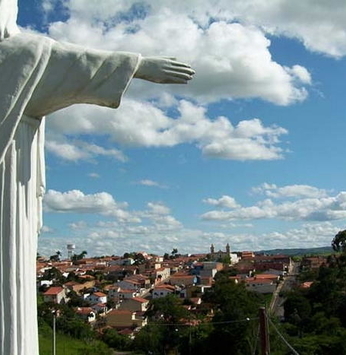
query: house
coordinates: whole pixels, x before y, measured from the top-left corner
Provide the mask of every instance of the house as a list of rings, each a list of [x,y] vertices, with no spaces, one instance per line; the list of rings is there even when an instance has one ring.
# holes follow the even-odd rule
[[[315,256],[311,257],[304,257],[301,262],[301,265],[302,269],[318,270],[322,265],[327,263],[327,258],[323,256]]]
[[[122,288],[118,286],[114,286],[108,290],[108,296],[109,298],[114,300],[115,301],[120,301],[118,300],[133,298],[139,295],[139,294],[136,290],[132,290],[122,289]]]
[[[76,310],[76,314],[82,318],[84,320],[90,323],[94,322],[96,319],[96,314],[91,307],[78,307]]]
[[[258,271],[263,271],[271,269],[279,270],[283,272],[287,272],[290,268],[291,266],[291,259],[289,256],[283,255],[258,255],[260,256],[255,256],[254,261],[254,266],[257,272]]]
[[[152,294],[152,298],[154,299],[157,298],[161,298],[166,296],[170,294],[174,294],[176,293],[176,289],[174,286],[165,284],[163,285],[159,285],[154,287]]]
[[[138,283],[140,288],[145,289],[150,289],[151,285],[149,277],[145,276],[141,274],[138,274],[129,276],[125,279],[126,281],[130,280],[135,281]]]
[[[251,259],[255,257],[255,254],[251,251],[242,251],[240,254],[240,256],[242,260]]]
[[[195,276],[197,275],[189,275],[185,273],[176,273],[170,277],[169,281],[171,285],[181,285],[188,286],[192,285],[197,284],[198,280],[199,279]]]
[[[140,293],[141,289],[141,283],[135,280],[133,280],[129,278],[125,278],[125,279],[116,283],[116,285],[123,289],[130,290],[132,290]]]
[[[145,326],[147,323],[147,319],[143,317],[143,313],[141,312],[137,312],[126,310],[116,310],[116,309],[109,312],[106,317],[106,321],[107,325],[118,329],[141,327]]]
[[[158,283],[163,282],[169,278],[170,276],[170,268],[168,267],[160,267],[162,268],[155,269],[153,273],[155,276],[155,283]]]
[[[268,280],[272,280],[274,282],[278,282],[280,278],[280,276],[276,274],[264,273],[262,274],[256,274],[256,279],[259,280],[267,279]]]
[[[73,291],[77,293],[77,294],[81,294],[83,290],[86,290],[94,287],[95,285],[95,280],[90,280],[83,283],[81,283],[74,281],[70,281],[64,284],[64,288],[65,287],[71,291]]]
[[[97,314],[106,314],[108,309],[107,308],[107,304],[105,303],[97,303],[99,304],[95,304],[91,306],[92,310]]]
[[[258,279],[255,277],[250,277],[244,280],[247,290],[257,292],[263,294],[268,294],[272,293],[276,290],[277,284],[273,280],[267,279]]]
[[[237,275],[242,276],[240,277],[245,278],[253,275],[255,271],[254,262],[251,260],[239,260],[241,261],[232,268],[237,272]]]
[[[66,303],[68,299],[67,298],[65,288],[64,288],[60,286],[55,286],[57,287],[51,287],[46,291],[43,294],[44,298],[44,302],[52,302],[58,304]]]
[[[107,295],[101,292],[95,292],[86,297],[86,300],[90,302],[91,304],[106,303],[107,303]]]
[[[149,300],[139,297],[134,297],[134,298],[123,300],[123,302],[121,304],[119,309],[122,310],[126,310],[144,312],[146,311],[149,304]]]

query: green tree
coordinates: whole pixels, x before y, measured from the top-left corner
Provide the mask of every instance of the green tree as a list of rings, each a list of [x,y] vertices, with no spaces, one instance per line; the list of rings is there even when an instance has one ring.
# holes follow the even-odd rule
[[[87,251],[83,251],[79,254],[74,254],[71,258],[72,261],[76,261],[81,260],[87,255]]]
[[[110,347],[114,349],[121,350],[129,350],[131,346],[131,342],[129,338],[125,336],[121,335],[114,329],[106,329],[103,333],[101,337],[102,341],[108,345]]]
[[[46,269],[43,275],[42,276],[42,280],[46,280],[53,281],[53,282],[55,285],[59,285],[65,282],[65,278],[59,269],[53,267],[49,269]]]
[[[61,252],[58,250],[56,253],[56,254],[50,256],[49,260],[53,262],[59,262],[61,258]]]
[[[346,230],[344,230],[338,232],[333,239],[331,244],[333,249],[334,250],[338,252],[343,251],[341,252],[345,252],[346,250]]]
[[[243,283],[237,284],[226,275],[217,278],[213,288],[203,296],[203,300],[213,305],[215,312],[213,319],[213,330],[208,338],[206,346],[210,353],[223,353],[224,349],[228,349],[228,352],[235,355],[245,355],[253,352],[251,345],[256,341],[258,322],[251,319],[257,319],[259,307],[263,305],[263,300],[261,296],[253,292],[247,291]]]
[[[145,315],[149,317],[150,324],[142,330],[140,332],[140,337],[135,344],[137,349],[145,343],[145,334],[150,331],[153,337],[147,341],[150,343],[150,347],[155,349],[154,354],[165,354],[171,351],[176,351],[181,345],[182,339],[187,337],[188,331],[188,327],[185,325],[192,319],[190,314],[183,305],[180,299],[175,295],[168,295],[165,297],[151,300],[151,301]],[[149,347],[149,345],[144,347]]]

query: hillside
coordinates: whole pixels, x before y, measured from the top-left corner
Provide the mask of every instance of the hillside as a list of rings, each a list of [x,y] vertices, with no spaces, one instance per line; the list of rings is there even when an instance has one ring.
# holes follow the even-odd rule
[[[255,253],[263,253],[271,255],[280,254],[291,255],[289,256],[297,255],[324,254],[332,253],[333,249],[329,246],[324,246],[326,247],[308,248],[302,248],[286,249],[282,249],[262,250]]]

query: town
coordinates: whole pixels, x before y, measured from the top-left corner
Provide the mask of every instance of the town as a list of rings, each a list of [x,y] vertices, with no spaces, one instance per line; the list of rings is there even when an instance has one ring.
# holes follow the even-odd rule
[[[287,279],[296,284],[295,277],[298,271],[298,266],[307,270],[316,270],[326,261],[326,257],[306,257],[295,263],[289,255],[268,255],[256,253],[250,251],[232,252],[229,243],[221,250],[217,250],[212,244],[208,253],[188,255],[181,255],[176,248],[162,256],[149,254],[145,252],[130,252],[120,256],[87,257],[87,250],[77,255],[70,247],[68,258],[63,260],[60,251],[48,258],[37,256],[37,281],[39,304],[38,312],[49,324],[53,311],[55,321],[62,317],[68,307],[71,318],[80,320],[83,324],[83,332],[87,327],[91,330],[103,335],[112,333],[115,337],[119,336],[128,340],[126,347],[119,341],[111,344],[116,348],[128,347],[129,342],[134,341],[143,327],[150,325],[151,320],[169,322],[173,321],[160,308],[159,312],[152,312],[156,301],[160,299],[168,302],[178,302],[184,311],[184,315],[173,319],[180,325],[193,326],[206,322],[211,322],[217,311],[217,306],[208,300],[208,295],[215,285],[215,282],[225,276],[231,284],[241,286],[247,291],[259,296],[263,306],[279,319],[284,317],[282,294]],[[74,329],[68,329],[68,333],[79,337],[78,328],[74,322]],[[305,282],[299,286],[307,289],[313,282]]]

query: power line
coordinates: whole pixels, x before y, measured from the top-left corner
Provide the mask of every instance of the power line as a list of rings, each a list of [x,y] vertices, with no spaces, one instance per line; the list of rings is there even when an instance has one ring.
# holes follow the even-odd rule
[[[215,322],[201,322],[196,325],[209,324],[215,325],[224,324],[238,323],[254,321],[260,319],[257,317],[253,318],[247,318],[239,320],[234,320]],[[150,323],[152,324],[162,326],[191,326],[191,324],[183,323]],[[150,325],[149,323],[148,325]]]
[[[257,335],[256,335],[253,347],[253,350],[252,355],[255,355],[256,354],[257,346],[258,341],[260,333],[260,325],[258,325],[257,330]]]
[[[270,323],[273,327],[274,329],[282,340],[286,345],[293,353],[295,355],[299,355],[299,354],[288,342],[280,332],[272,321],[268,316],[266,312],[266,316]]]

